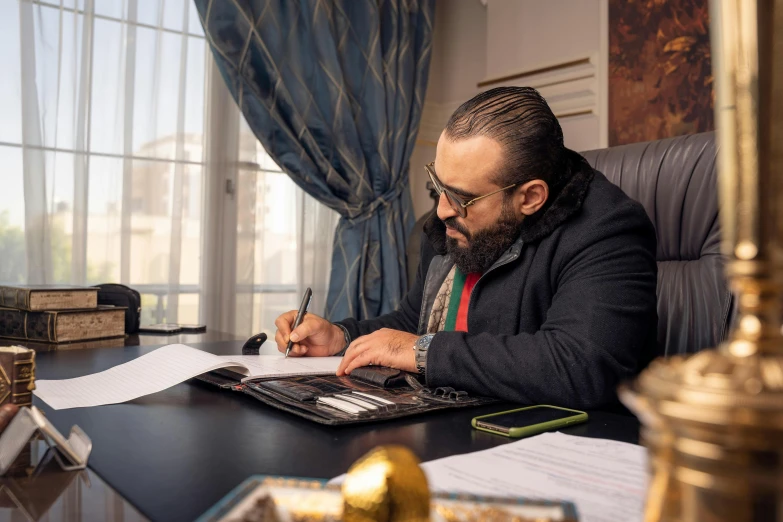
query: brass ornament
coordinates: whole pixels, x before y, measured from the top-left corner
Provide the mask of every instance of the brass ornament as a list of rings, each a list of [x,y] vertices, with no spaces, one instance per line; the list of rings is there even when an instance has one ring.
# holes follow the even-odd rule
[[[430,508],[430,494],[425,475],[419,466],[419,459],[409,450],[401,446],[383,446],[373,450],[351,466],[342,487],[343,505],[343,521],[348,522],[412,522],[429,520]]]
[[[715,107],[719,142],[719,176],[723,249],[729,260],[726,271],[737,299],[738,318],[728,340],[716,349],[690,356],[656,360],[631,384],[620,387],[620,399],[638,415],[643,425],[641,437],[650,451],[651,477],[644,521],[783,521],[783,343],[781,305],[783,297],[783,85],[783,0],[712,0],[711,5],[712,42],[717,92]]]
[[[477,496],[461,493],[430,493],[425,476],[412,452],[402,446],[381,446],[372,450],[351,467],[341,487],[324,481],[272,476],[252,477],[239,486],[240,493],[225,504],[225,512],[213,514],[211,519],[226,522],[339,522],[343,521],[388,522],[406,521],[459,522],[577,522],[576,508],[571,504],[550,500],[523,499],[512,497],[497,497]]]

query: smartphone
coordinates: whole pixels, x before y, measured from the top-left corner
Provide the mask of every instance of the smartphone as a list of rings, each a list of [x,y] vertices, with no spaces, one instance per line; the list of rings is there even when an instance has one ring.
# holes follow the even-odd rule
[[[589,416],[582,411],[547,405],[538,405],[476,417],[472,419],[472,425],[475,429],[514,438],[525,437],[587,421]]]
[[[176,324],[161,323],[163,324],[145,325],[140,327],[138,331],[140,333],[148,333],[167,334],[171,334],[180,333],[182,330],[181,325]]]
[[[206,332],[206,325],[202,324],[177,324],[183,332],[193,333],[197,333]]]

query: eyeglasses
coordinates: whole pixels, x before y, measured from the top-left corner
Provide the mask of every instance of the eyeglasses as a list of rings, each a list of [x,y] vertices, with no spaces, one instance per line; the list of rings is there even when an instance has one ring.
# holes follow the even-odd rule
[[[468,200],[449,189],[444,186],[437,177],[434,170],[434,162],[424,166],[439,196],[445,193],[450,206],[457,212],[460,217],[465,218],[467,215],[467,207],[471,206],[481,199],[485,198],[512,188],[518,185],[517,183],[508,186],[497,190],[488,194],[484,195]]]

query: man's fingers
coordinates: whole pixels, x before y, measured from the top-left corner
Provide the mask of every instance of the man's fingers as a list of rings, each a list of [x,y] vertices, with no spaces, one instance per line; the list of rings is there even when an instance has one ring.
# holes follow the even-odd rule
[[[352,360],[345,369],[344,373],[349,375],[354,369],[372,364],[373,364],[374,358],[372,351],[364,351],[359,355]]]
[[[356,358],[360,357],[372,348],[372,343],[366,342],[366,336],[359,338],[350,345],[338,368],[337,375],[343,375],[348,373],[347,369]]]
[[[287,342],[288,337],[291,332],[291,327],[294,323],[297,312],[295,309],[280,315],[275,321],[275,326],[277,327],[278,331],[282,333]]]
[[[343,357],[340,363],[336,372],[336,375],[340,376],[345,374],[344,373],[344,369],[345,369],[352,358],[352,357],[346,350],[346,354]]]
[[[338,367],[336,374],[340,376],[345,374],[345,370],[349,364],[357,355],[356,351],[352,351],[350,345],[342,359]]]
[[[303,356],[308,352],[308,347],[300,344],[293,344],[289,356],[294,356],[298,357]]]
[[[317,317],[310,318],[306,315],[302,323],[290,334],[290,339],[295,342],[299,342],[318,332],[319,329],[323,327],[323,322],[319,321]]]
[[[355,341],[351,343],[346,351],[340,364],[337,371],[337,375],[343,375],[345,370],[352,360],[365,350],[362,349],[363,345],[359,340],[363,338],[360,337]]]
[[[287,344],[287,342],[284,337],[281,331],[279,330],[278,330],[275,336],[275,341],[280,352],[284,352],[286,348]]]
[[[284,354],[288,346],[288,342],[280,331],[278,331],[275,337],[275,341],[277,345],[279,353],[280,352]],[[306,354],[309,348],[297,343],[292,345],[291,351],[289,352],[289,356],[302,356]]]

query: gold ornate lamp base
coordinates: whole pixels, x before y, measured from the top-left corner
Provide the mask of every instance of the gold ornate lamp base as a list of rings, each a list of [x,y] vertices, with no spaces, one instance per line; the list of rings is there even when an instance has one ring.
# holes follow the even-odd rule
[[[639,416],[643,424],[642,439],[651,452],[651,479],[644,522],[662,521],[783,521],[783,357],[766,357],[738,358],[722,351],[706,351],[687,359],[679,357],[655,361],[633,385],[621,387],[620,394],[622,401]]]
[[[652,474],[644,521],[712,522],[717,521],[746,522],[783,521],[783,345],[781,303],[783,299],[783,95],[783,0],[710,0],[713,69],[716,82],[715,112],[719,142],[719,179],[723,251],[728,258],[727,273],[738,300],[738,320],[729,340],[717,350],[703,352],[686,359],[679,357],[656,361],[632,384],[620,388],[621,400],[639,416],[643,424],[642,439],[650,449]]]

